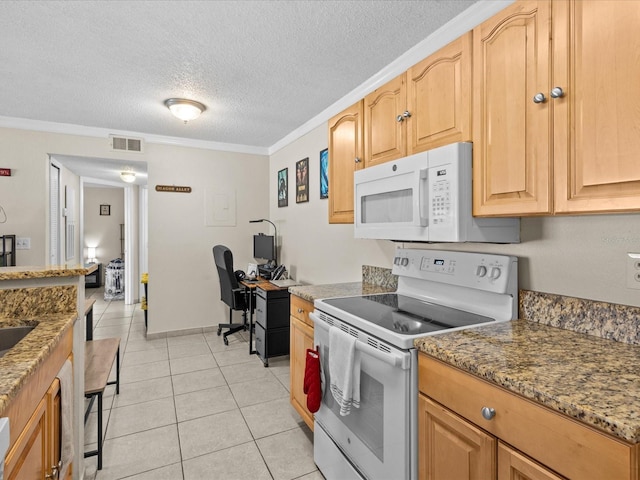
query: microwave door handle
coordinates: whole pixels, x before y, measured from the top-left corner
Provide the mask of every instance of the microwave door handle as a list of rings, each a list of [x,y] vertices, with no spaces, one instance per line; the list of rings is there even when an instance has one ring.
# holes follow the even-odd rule
[[[420,219],[420,226],[424,227],[428,227],[428,213],[429,207],[428,203],[429,201],[428,194],[429,196],[428,187],[428,169],[420,169],[419,176],[419,188],[418,199],[419,205],[418,207]]]

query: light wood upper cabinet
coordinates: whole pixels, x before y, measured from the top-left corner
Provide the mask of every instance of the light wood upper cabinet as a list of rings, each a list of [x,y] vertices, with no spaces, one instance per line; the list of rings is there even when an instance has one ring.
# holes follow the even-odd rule
[[[408,155],[456,142],[471,141],[471,130],[472,34],[469,32],[418,63],[407,72],[407,110],[411,116],[406,119]]]
[[[363,113],[362,100],[332,118],[329,122],[328,128],[329,170],[329,223],[354,223],[354,207],[353,203],[354,195],[353,174],[355,170],[362,168],[363,149],[362,122]]]
[[[407,71],[365,97],[364,102],[364,148],[365,168],[454,142],[471,140],[471,33],[469,32],[418,63]]]
[[[551,62],[550,41],[550,25],[551,13],[549,0],[516,2],[473,30],[473,68],[474,72],[473,139],[473,215],[521,215],[551,213],[551,126],[552,114],[549,101],[535,103],[534,96],[540,92],[548,97]]]
[[[364,100],[364,148],[365,168],[403,157],[407,155],[406,140],[407,136],[403,114],[406,110],[406,74],[402,74],[366,96]]]
[[[640,163],[636,160],[640,147],[640,95],[638,89],[640,39],[637,34],[640,3],[627,1],[524,0],[514,3],[473,30],[474,76],[473,140],[474,144],[474,215],[485,216],[622,212],[640,210]]]
[[[552,87],[561,87],[566,95],[552,101],[554,112],[555,207],[556,213],[577,213],[640,210],[640,162],[638,158],[640,150],[640,37],[638,33],[640,2],[603,0],[599,1],[554,1],[552,5],[554,58],[554,71]]]

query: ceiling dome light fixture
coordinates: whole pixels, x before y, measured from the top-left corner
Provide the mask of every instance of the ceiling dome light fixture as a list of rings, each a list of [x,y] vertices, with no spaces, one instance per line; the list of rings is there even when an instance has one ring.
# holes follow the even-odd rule
[[[121,180],[127,183],[132,183],[135,181],[136,175],[134,171],[130,168],[125,169],[125,170],[120,172],[120,174]]]
[[[186,123],[197,118],[207,108],[201,103],[197,101],[175,98],[166,99],[164,103],[174,116],[182,120]]]

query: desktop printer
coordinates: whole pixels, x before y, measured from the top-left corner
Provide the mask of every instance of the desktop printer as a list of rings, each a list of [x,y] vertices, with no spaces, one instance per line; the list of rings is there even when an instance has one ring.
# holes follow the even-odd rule
[[[269,280],[272,278],[272,274],[276,267],[269,264],[264,264],[262,265],[258,265],[258,270],[259,276],[267,280]]]

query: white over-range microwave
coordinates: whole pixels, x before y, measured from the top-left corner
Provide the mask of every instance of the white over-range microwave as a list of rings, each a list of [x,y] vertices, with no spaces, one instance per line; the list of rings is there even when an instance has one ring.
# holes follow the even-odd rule
[[[462,142],[448,145],[354,172],[355,211],[355,237],[401,241],[436,242],[475,242],[518,243],[520,239],[520,218],[480,218],[472,216],[472,143]]]

